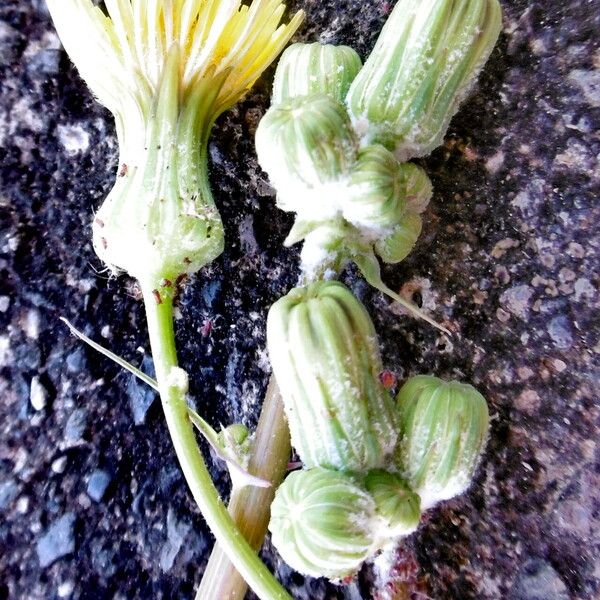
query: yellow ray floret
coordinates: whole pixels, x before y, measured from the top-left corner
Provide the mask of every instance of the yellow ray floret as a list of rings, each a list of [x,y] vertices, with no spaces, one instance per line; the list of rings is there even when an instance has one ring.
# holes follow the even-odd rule
[[[64,46],[85,81],[101,103],[114,113],[122,112],[123,105],[133,101],[143,111],[147,110],[158,87],[167,55],[175,44],[180,48],[180,88],[184,97],[198,81],[209,75],[217,76],[227,73],[219,94],[214,102],[214,117],[236,103],[282,50],[303,20],[302,10],[295,14],[287,25],[281,23],[286,6],[278,0],[255,0],[248,5],[242,4],[241,0],[105,0],[105,12],[88,0],[47,0],[52,17]]]

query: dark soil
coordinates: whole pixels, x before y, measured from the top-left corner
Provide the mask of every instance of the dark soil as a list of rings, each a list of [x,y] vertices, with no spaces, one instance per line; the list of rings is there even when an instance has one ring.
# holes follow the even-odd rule
[[[345,279],[374,315],[387,366],[400,381],[412,374],[429,373],[471,381],[488,399],[493,417],[491,440],[475,484],[468,493],[434,510],[398,558],[396,583],[415,598],[559,600],[596,598],[600,593],[599,440],[599,378],[600,78],[600,0],[504,0],[504,31],[476,90],[453,122],[445,145],[423,162],[436,187],[418,248],[400,266],[385,268],[385,281],[397,290],[406,285],[431,313],[459,332],[451,340],[394,309],[350,270]],[[150,368],[143,308],[127,278],[109,279],[90,246],[91,215],[112,186],[117,168],[117,145],[111,116],[95,102],[60,47],[42,0],[2,0],[0,12],[0,599],[192,598],[213,542],[188,492],[173,453],[157,399],[127,374],[77,341],[58,319],[62,316],[133,363]],[[218,120],[210,143],[211,179],[227,231],[226,253],[189,283],[182,297],[177,332],[181,363],[191,375],[191,391],[199,411],[214,424],[241,421],[255,425],[269,372],[264,335],[267,308],[296,282],[298,249],[281,246],[292,219],[275,208],[273,194],[257,164],[252,141],[256,124],[268,106],[270,70],[244,102]],[[304,7],[308,18],[297,39],[349,44],[366,55],[391,8],[381,0],[294,0],[291,8]],[[267,546],[264,555],[296,598],[369,598],[373,573],[367,567],[357,582],[345,589],[294,575]],[[225,495],[229,481],[221,465],[212,462],[213,474]]]

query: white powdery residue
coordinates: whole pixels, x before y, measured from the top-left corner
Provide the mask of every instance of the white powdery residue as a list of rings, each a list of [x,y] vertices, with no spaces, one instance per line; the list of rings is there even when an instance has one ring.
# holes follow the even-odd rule
[[[171,369],[167,377],[166,383],[169,388],[176,388],[185,394],[188,390],[189,386],[189,379],[187,374],[182,368],[174,366]]]
[[[336,258],[336,253],[325,246],[330,242],[328,232],[318,228],[317,230],[307,235],[301,254],[301,270],[309,277],[318,272],[322,267],[332,264]]]

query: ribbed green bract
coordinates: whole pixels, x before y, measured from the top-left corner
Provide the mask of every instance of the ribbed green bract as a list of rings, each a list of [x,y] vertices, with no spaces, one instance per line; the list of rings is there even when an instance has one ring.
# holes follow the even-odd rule
[[[401,424],[401,437],[397,453],[398,466],[414,491],[419,494],[423,511],[443,500],[449,499],[464,492],[468,487],[474,474],[488,435],[489,417],[487,404],[483,396],[472,386],[455,382],[446,382],[434,376],[417,376],[408,380],[398,392],[397,401]]]
[[[298,572],[316,577],[327,577],[331,579],[340,579],[355,573],[371,552],[374,540],[373,526],[375,507],[373,499],[349,475],[319,468],[291,473],[278,489],[271,507],[271,518],[269,526],[272,536],[272,542],[284,560]]]
[[[432,193],[432,186],[428,177],[420,167],[410,163],[402,164],[397,161],[393,154],[381,145],[370,145],[360,150],[357,162],[350,175],[347,196],[343,204],[343,214],[345,219],[358,227],[378,229],[396,226],[413,202],[424,207],[428,203]]]
[[[272,306],[267,320],[267,343],[273,370],[280,387],[290,428],[292,442],[306,467],[318,466],[342,470],[363,472],[384,466],[395,447],[398,436],[395,411],[389,395],[378,379],[382,368],[375,331],[371,319],[363,306],[343,284],[332,281],[321,281],[306,287],[296,288]]]
[[[417,529],[421,516],[419,496],[413,492],[405,481],[397,474],[380,470],[370,471],[365,480],[365,488],[371,494],[376,506],[376,514],[382,519],[382,525],[380,537],[384,542],[391,539],[408,535]]]
[[[353,49],[347,46],[338,46],[316,43],[306,44],[296,43],[287,48],[280,58],[274,80],[272,100],[272,104],[280,104],[292,98],[311,95],[317,93],[323,93],[340,102],[344,101],[350,85],[358,73],[362,65],[361,59]]]
[[[256,147],[260,165],[268,174],[278,193],[278,207],[301,214],[308,211],[313,218],[330,217],[338,211],[338,195],[331,192],[350,169],[356,159],[358,144],[345,109],[340,103],[323,94],[296,99],[271,107],[259,124],[256,136]]]
[[[395,149],[399,159],[403,161],[412,157],[426,155],[441,143],[449,123],[492,50],[501,29],[501,10],[498,0],[399,0],[385,25],[371,54],[350,88],[347,101],[357,129],[362,131],[369,142],[376,141]]]

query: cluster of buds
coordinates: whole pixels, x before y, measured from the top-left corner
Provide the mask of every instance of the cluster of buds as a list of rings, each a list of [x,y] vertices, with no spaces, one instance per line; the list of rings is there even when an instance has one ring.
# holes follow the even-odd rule
[[[377,256],[387,263],[396,263],[408,256],[421,232],[423,213],[432,195],[432,185],[422,168],[406,161],[425,154],[441,143],[449,122],[491,52],[500,30],[501,18],[498,0],[399,0],[365,65],[350,47],[299,43],[285,50],[275,76],[273,104],[258,127],[256,139],[258,158],[277,191],[277,206],[297,214],[296,222],[285,243],[289,245],[305,240],[300,260],[303,274],[308,281],[339,271],[349,261],[355,262],[371,284],[399,300],[381,281]]]
[[[287,563],[302,573],[339,580],[355,574],[365,560],[417,529],[422,511],[465,491],[471,481],[486,443],[489,421],[486,401],[473,387],[432,377],[415,377],[407,381],[394,401],[378,377],[383,370],[374,327],[363,305],[339,282],[323,281],[295,289],[273,305],[268,316],[267,341],[274,372],[280,386],[293,444],[305,468],[290,475],[278,489],[272,508],[270,528],[274,545]]]

